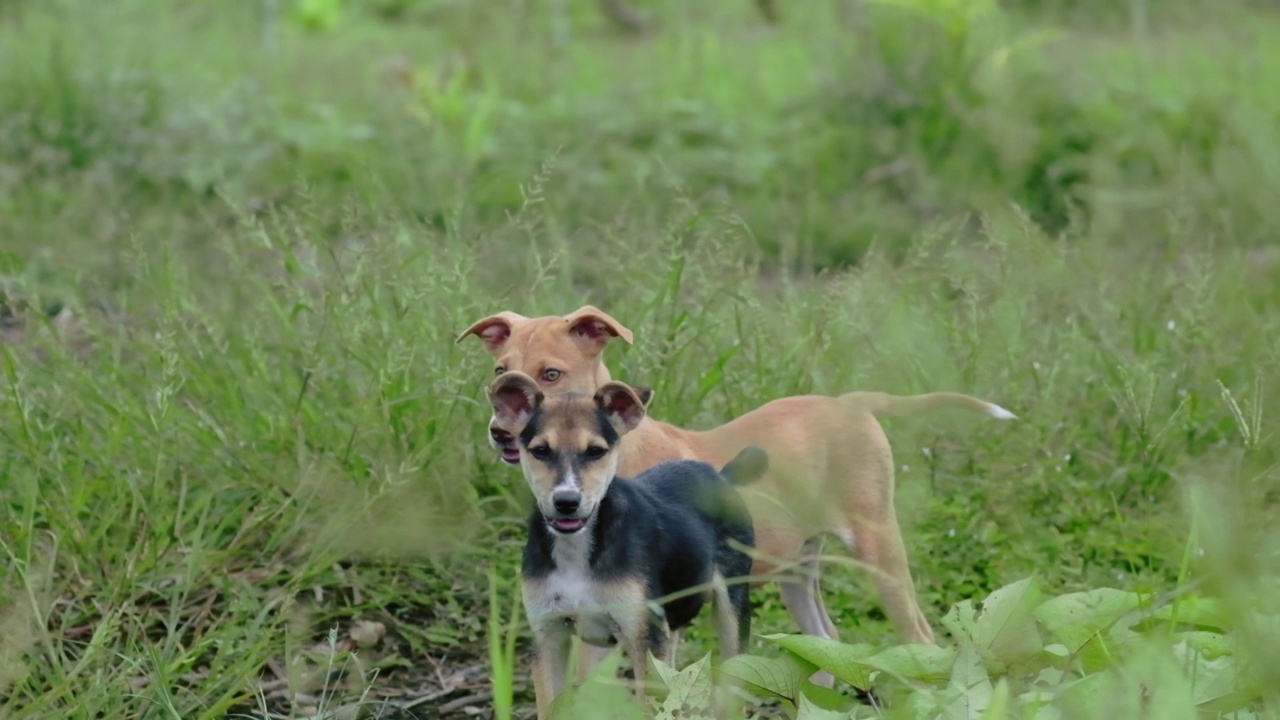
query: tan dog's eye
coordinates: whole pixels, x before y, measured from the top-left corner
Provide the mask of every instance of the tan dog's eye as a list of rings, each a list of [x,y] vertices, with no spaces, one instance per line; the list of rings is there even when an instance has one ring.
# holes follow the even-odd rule
[[[562,373],[556,369],[548,369],[543,372],[542,379],[547,382],[555,382],[561,377]]]
[[[583,453],[584,457],[590,460],[597,460],[604,457],[608,452],[608,448],[597,446],[589,446]]]
[[[506,372],[506,368],[503,366],[496,367],[494,372],[495,376],[499,376]]]
[[[539,460],[547,460],[551,458],[554,453],[548,445],[540,445],[529,448],[530,455]]]

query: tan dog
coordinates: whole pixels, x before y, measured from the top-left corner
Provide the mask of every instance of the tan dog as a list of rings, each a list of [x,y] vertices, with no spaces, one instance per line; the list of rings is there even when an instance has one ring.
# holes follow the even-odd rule
[[[825,534],[835,535],[856,559],[873,572],[888,616],[907,643],[932,643],[935,636],[919,608],[894,507],[894,467],[890,446],[877,418],[948,408],[967,410],[1002,419],[1015,419],[1012,413],[994,404],[956,393],[897,396],[875,392],[855,392],[839,396],[796,396],[775,400],[719,427],[704,431],[686,430],[646,417],[621,443],[617,470],[631,477],[666,459],[697,459],[721,468],[749,444],[765,448],[771,460],[766,473],[754,486],[741,490],[754,519],[758,553],[752,574],[776,573],[785,605],[804,633],[838,639],[838,633],[822,602],[818,584],[818,557]],[[533,377],[546,392],[592,392],[612,380],[601,354],[615,336],[631,344],[633,333],[601,310],[588,305],[568,315],[531,318],[506,311],[477,321],[456,339],[479,335],[487,351],[497,359],[495,375],[515,369]],[[516,439],[495,420],[490,422],[490,442],[509,464],[520,464]]]

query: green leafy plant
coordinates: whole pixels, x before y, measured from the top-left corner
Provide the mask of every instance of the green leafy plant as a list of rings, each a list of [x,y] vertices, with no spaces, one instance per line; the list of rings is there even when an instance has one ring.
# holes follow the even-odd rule
[[[977,607],[969,599],[955,605],[942,621],[954,643],[942,645],[901,645],[881,649],[801,635],[769,635],[764,638],[783,653],[779,656],[743,655],[725,663],[725,672],[751,691],[786,700],[797,717],[864,717],[868,708],[831,700],[840,697],[809,683],[807,677],[818,668],[861,691],[873,690],[889,703],[883,714],[896,718],[1035,718],[1098,717],[1123,708],[1126,717],[1225,717],[1262,712],[1265,691],[1242,672],[1232,635],[1240,630],[1217,600],[1196,596],[1160,599],[1140,593],[1104,588],[1044,598],[1034,576],[995,590]]]

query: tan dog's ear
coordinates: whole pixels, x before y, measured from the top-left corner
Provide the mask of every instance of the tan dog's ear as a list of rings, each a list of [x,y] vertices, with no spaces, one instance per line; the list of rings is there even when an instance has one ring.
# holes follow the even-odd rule
[[[544,395],[532,377],[518,371],[511,371],[498,376],[487,389],[487,394],[495,415],[495,419],[509,432],[519,435],[536,409],[541,405]]]
[[[509,337],[514,325],[528,320],[529,318],[510,311],[505,311],[478,321],[458,336],[455,342],[459,343],[467,337],[474,334],[480,337],[487,351],[492,354],[497,355]]]
[[[621,382],[613,381],[601,386],[595,394],[595,400],[598,408],[602,410],[613,425],[623,434],[636,428],[645,417],[646,407],[639,394],[630,386]]]
[[[571,338],[583,346],[585,351],[592,355],[597,355],[602,351],[612,337],[619,337],[629,344],[633,343],[633,333],[607,314],[592,306],[587,305],[564,317]]]

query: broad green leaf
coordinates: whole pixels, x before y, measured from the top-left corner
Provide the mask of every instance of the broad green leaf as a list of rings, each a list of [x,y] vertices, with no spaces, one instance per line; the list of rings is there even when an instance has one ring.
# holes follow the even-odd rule
[[[1235,658],[1231,657],[1222,657],[1212,661],[1200,659],[1193,673],[1193,696],[1197,705],[1202,711],[1216,713],[1228,713],[1244,708],[1247,704],[1261,695],[1260,689],[1256,687],[1243,687]]]
[[[1210,660],[1235,654],[1235,644],[1231,637],[1214,632],[1202,631],[1190,631],[1183,633],[1179,633],[1177,637],[1202,654],[1205,658]]]
[[[831,639],[808,635],[775,634],[764,637],[808,662],[861,689],[868,689],[870,685],[870,667],[862,662],[875,651],[875,647],[868,644],[847,644]]]
[[[795,720],[848,720],[850,712],[833,710],[821,707],[804,695],[801,695],[797,704],[797,709]]]
[[[1261,694],[1259,688],[1246,686],[1243,682],[1236,658],[1226,655],[1210,659],[1197,649],[1186,637],[1172,648],[1180,666],[1189,677],[1195,702],[1202,712],[1227,713],[1242,709]]]
[[[609,708],[611,720],[640,720],[648,716],[646,708],[636,702],[629,686],[616,680],[617,672],[621,664],[622,652],[615,648],[595,667],[583,685],[570,687],[553,702],[551,716],[557,720],[593,720],[600,717],[600,707]]]
[[[952,686],[965,690],[984,684],[990,689],[990,676],[982,661],[982,657],[975,645],[968,642],[962,642],[959,646],[954,660],[952,664],[952,671],[949,681]]]
[[[666,663],[665,661],[649,652],[648,656],[649,668],[661,681],[664,686],[669,689],[673,681],[679,673],[677,669]]]
[[[788,654],[782,657],[770,658],[751,655],[738,655],[724,661],[721,666],[721,673],[745,684],[749,690],[758,694],[776,697],[794,702],[798,697],[807,678],[817,670],[816,666],[795,656]]]
[[[1071,653],[1066,646],[1059,643],[1052,643],[1044,646],[1042,649],[1044,653],[1061,658],[1065,658],[1070,657]]]
[[[1070,718],[1115,718],[1119,720],[1119,716],[1110,714],[1105,707],[1106,702],[1101,695],[1101,690],[1107,683],[1107,677],[1100,672],[1083,678],[1066,686],[1047,693],[1052,700],[1052,706]]]
[[[910,693],[903,698],[897,699],[892,710],[887,716],[896,720],[934,720],[941,717],[942,710],[955,701],[960,691],[952,686],[942,689],[924,686],[913,686]]]
[[[929,644],[907,644],[891,647],[861,661],[861,664],[883,671],[900,679],[909,680],[917,680],[935,684],[946,682],[950,676],[952,666],[956,658],[956,650]]]
[[[1076,652],[1089,640],[1116,623],[1127,614],[1139,608],[1142,603],[1142,597],[1135,593],[1108,588],[1098,589],[1059,596],[1041,603],[1032,614],[1050,635],[1056,639],[1072,653]]]
[[[814,684],[806,679],[801,685],[799,697],[806,699],[815,706],[827,710],[849,713],[851,707],[857,708],[857,704],[838,691]]]
[[[977,613],[971,600],[966,599],[954,604],[948,612],[941,618],[941,623],[955,638],[967,638],[976,642],[979,636]]]
[[[1059,686],[1063,681],[1063,679],[1066,674],[1062,669],[1054,667],[1048,667],[1040,670],[1032,681],[1032,685],[1037,685],[1043,687],[1050,687]]]
[[[1228,717],[1232,719],[1251,717],[1248,710],[1247,706],[1262,697],[1262,691],[1255,687],[1233,691],[1224,695],[1199,703],[1197,707],[1201,713],[1213,717]]]
[[[1174,620],[1178,623],[1221,630],[1227,630],[1234,627],[1231,612],[1220,599],[1195,596],[1188,596],[1154,610],[1150,615],[1152,619],[1165,621]]]
[[[689,717],[691,711],[710,711],[712,688],[712,681],[710,665],[710,653],[683,669],[668,682],[668,693],[659,709],[657,718]]]
[[[1034,621],[1033,612],[1042,602],[1042,594],[1034,576],[1001,588],[991,593],[983,603],[982,609],[976,620],[977,641],[980,647],[987,649],[999,660],[1007,665],[1015,664],[1035,655],[1043,647]]]
[[[948,720],[970,720],[976,717],[988,707],[992,693],[992,686],[989,675],[982,662],[982,656],[977,646],[970,641],[962,640],[953,665],[950,681],[950,688],[957,691],[955,698],[944,708],[941,717]]]
[[[1016,712],[1011,713],[1012,717],[1017,717],[1023,720],[1075,720],[1065,715],[1060,709],[1052,705],[1055,694],[1041,690],[1020,694],[1016,699]]]
[[[1113,666],[1119,658],[1125,657],[1129,654],[1131,645],[1142,643],[1147,637],[1131,628],[1141,616],[1137,612],[1124,615],[1115,622],[1090,638],[1075,652],[1071,659],[1076,664],[1078,669],[1086,673],[1100,672]]]
[[[981,716],[982,720],[1004,720],[1009,716],[1010,692],[1008,681],[1002,677],[996,685],[986,708]]]
[[[1073,686],[1073,692],[1063,692],[1060,697],[1062,708],[1071,717],[1144,718],[1164,720],[1195,720],[1197,716],[1191,685],[1181,669],[1181,664],[1167,645],[1157,641],[1143,641],[1122,663],[1087,679],[1095,681]]]

